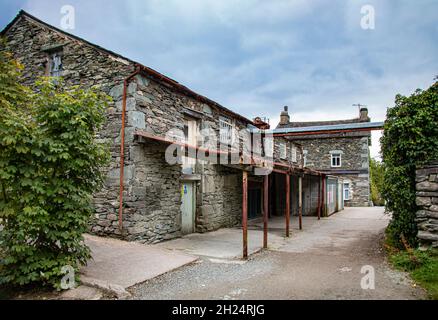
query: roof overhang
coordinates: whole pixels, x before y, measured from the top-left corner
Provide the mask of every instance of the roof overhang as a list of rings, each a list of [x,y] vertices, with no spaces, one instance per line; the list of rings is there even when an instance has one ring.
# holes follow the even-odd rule
[[[341,124],[337,125],[315,126],[306,127],[282,128],[271,130],[267,130],[263,133],[269,133],[275,136],[295,136],[327,134],[341,133],[352,132],[367,132],[377,130],[383,130],[384,126],[384,122],[366,122],[362,123]]]

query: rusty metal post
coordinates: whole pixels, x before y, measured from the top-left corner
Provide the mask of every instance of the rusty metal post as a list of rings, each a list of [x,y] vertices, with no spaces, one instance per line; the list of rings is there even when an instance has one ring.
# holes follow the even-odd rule
[[[243,241],[243,258],[246,259],[248,258],[248,210],[247,212],[248,206],[248,173],[245,171],[243,171],[243,185],[242,189],[243,193],[242,204],[242,219]]]
[[[312,198],[313,194],[312,183],[312,175],[310,174],[308,175],[309,179],[308,177],[309,194],[310,192],[309,198],[308,215],[311,215],[312,213]]]
[[[285,210],[286,224],[286,237],[289,237],[290,235],[290,178],[289,174],[287,174],[285,175],[286,183],[286,206]]]
[[[268,245],[268,229],[269,209],[269,175],[267,174],[264,178],[264,198],[263,196],[264,204],[263,217],[264,227],[263,248],[267,249]]]
[[[325,188],[326,186],[325,175],[322,175],[322,198],[321,203],[322,211],[322,215],[325,216]]]
[[[302,196],[302,176],[299,176],[298,186],[299,192],[299,229],[302,230]]]
[[[320,176],[318,176],[318,205],[317,212],[318,220],[322,219],[321,218],[321,181],[322,177]]]
[[[138,74],[140,73],[140,68],[137,68],[137,70],[126,78],[123,83],[122,111],[121,139],[120,150],[120,177],[119,200],[119,213],[118,220],[119,230],[122,231],[123,227],[123,203],[124,181],[124,169],[125,137],[125,131],[127,96],[129,82]]]

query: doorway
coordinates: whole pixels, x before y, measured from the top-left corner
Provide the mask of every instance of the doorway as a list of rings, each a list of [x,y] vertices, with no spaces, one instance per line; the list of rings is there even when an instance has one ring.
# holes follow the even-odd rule
[[[186,181],[188,182],[183,182],[182,187],[181,194],[182,198],[181,207],[181,230],[183,234],[190,234],[194,232],[195,212],[195,187],[194,182],[190,182]]]

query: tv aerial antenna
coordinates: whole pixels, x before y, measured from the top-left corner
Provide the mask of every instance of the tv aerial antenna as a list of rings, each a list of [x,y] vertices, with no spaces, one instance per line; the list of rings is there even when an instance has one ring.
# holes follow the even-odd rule
[[[359,103],[357,104],[353,104],[353,106],[357,106],[359,110],[359,114],[362,107],[367,107],[367,105],[364,105]]]

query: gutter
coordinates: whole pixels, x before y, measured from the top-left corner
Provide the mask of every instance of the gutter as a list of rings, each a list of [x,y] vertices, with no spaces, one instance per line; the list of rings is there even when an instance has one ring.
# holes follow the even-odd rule
[[[379,130],[383,130],[384,126],[384,122],[368,122],[364,123],[347,124],[337,125],[318,126],[306,127],[282,128],[266,131],[266,133],[272,133],[275,137],[284,136],[295,136],[310,135],[319,134],[334,133],[351,132],[368,131]]]

